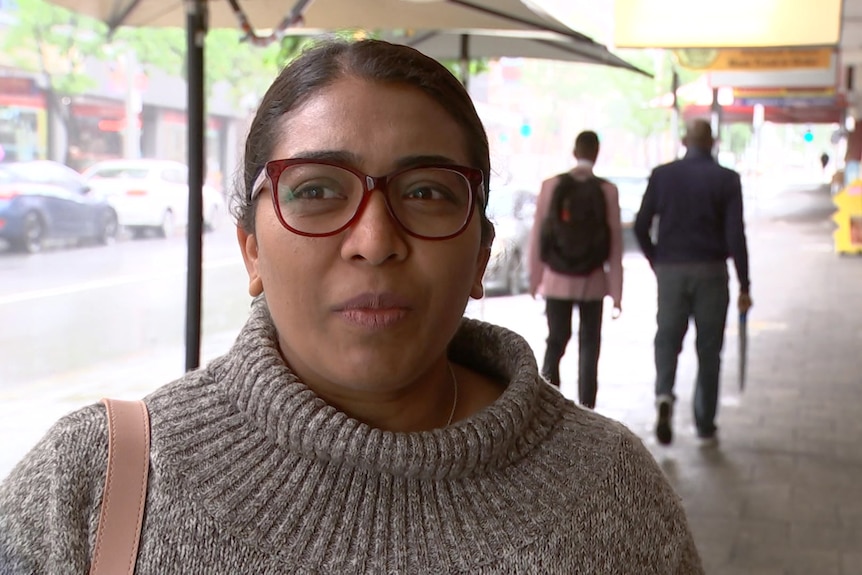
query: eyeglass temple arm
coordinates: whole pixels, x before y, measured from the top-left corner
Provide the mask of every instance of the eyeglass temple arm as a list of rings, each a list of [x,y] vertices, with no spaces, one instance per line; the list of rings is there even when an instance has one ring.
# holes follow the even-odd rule
[[[252,203],[260,193],[267,178],[268,177],[266,168],[264,167],[260,172],[253,184],[248,198],[248,202]]]

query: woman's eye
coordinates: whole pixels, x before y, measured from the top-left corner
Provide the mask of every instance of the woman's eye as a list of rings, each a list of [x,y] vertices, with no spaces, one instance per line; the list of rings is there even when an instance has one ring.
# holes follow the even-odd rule
[[[281,195],[281,200],[287,202],[297,200],[318,200],[337,199],[344,196],[335,188],[325,184],[309,183],[291,188],[285,189]]]
[[[438,186],[430,185],[418,185],[410,188],[403,194],[403,198],[407,199],[426,200],[447,200],[450,195],[448,191]]]

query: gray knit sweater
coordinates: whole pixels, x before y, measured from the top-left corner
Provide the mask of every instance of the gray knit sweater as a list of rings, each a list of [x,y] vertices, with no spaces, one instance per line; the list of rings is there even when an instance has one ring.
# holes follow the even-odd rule
[[[522,337],[502,328],[465,319],[450,349],[450,359],[508,382],[504,393],[492,406],[443,430],[399,434],[372,428],[334,409],[298,380],[281,359],[269,313],[260,302],[229,353],[146,397],[152,421],[152,453],[146,513],[136,572],[140,574],[350,574],[427,573],[512,574],[516,573],[603,574],[699,574],[702,568],[679,501],[641,441],[621,425],[576,406],[539,379],[533,353]],[[0,574],[86,574],[98,518],[107,449],[104,409],[100,404],[86,407],[61,419],[0,486]]]

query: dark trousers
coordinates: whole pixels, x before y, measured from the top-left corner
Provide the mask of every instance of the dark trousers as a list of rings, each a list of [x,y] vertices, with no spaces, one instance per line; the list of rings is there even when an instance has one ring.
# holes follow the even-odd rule
[[[553,385],[560,387],[560,376],[559,365],[572,334],[572,312],[575,305],[579,307],[579,365],[578,380],[579,404],[594,409],[597,392],[597,373],[600,350],[603,300],[585,301],[562,300],[547,298],[546,303],[546,313],[549,331],[543,365],[542,374]]]
[[[720,356],[723,345],[729,299],[728,276],[726,263],[722,262],[702,264],[660,264],[655,267],[658,291],[657,330],[655,339],[656,395],[674,397],[673,393],[678,359],[688,327],[690,317],[694,317],[698,366],[694,400],[694,418],[698,432],[702,435],[710,435],[716,431],[715,421],[719,394]]]

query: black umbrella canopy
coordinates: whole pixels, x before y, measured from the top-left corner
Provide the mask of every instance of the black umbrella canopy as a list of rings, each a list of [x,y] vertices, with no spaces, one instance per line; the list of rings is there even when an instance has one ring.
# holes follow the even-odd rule
[[[202,277],[202,192],[204,176],[204,39],[209,27],[241,27],[251,40],[259,43],[276,40],[283,34],[312,29],[328,30],[358,28],[381,30],[425,29],[470,31],[495,30],[550,32],[571,42],[593,42],[544,13],[537,11],[521,0],[249,0],[50,0],[55,4],[102,20],[112,29],[123,26],[185,27],[187,32],[188,138],[189,198],[186,339],[186,370],[192,370],[200,365],[200,341]],[[254,28],[274,30],[266,36],[255,35]]]
[[[519,0],[238,0],[211,0],[199,2],[206,5],[209,25],[213,27],[237,27],[236,8],[240,8],[252,25],[260,29],[296,27],[327,29],[361,28],[372,29],[402,29],[406,28],[441,29],[462,28],[466,29],[553,30],[575,37],[580,35],[543,12],[538,11]],[[102,20],[110,27],[125,26],[180,27],[185,25],[188,2],[180,0],[52,0],[56,4]]]
[[[650,73],[635,66],[609,51],[605,46],[586,37],[575,39],[554,32],[536,31],[481,30],[410,30],[406,33],[382,33],[383,39],[411,46],[436,59],[447,60],[493,59],[505,57],[555,60],[603,65],[625,69],[651,77]]]

